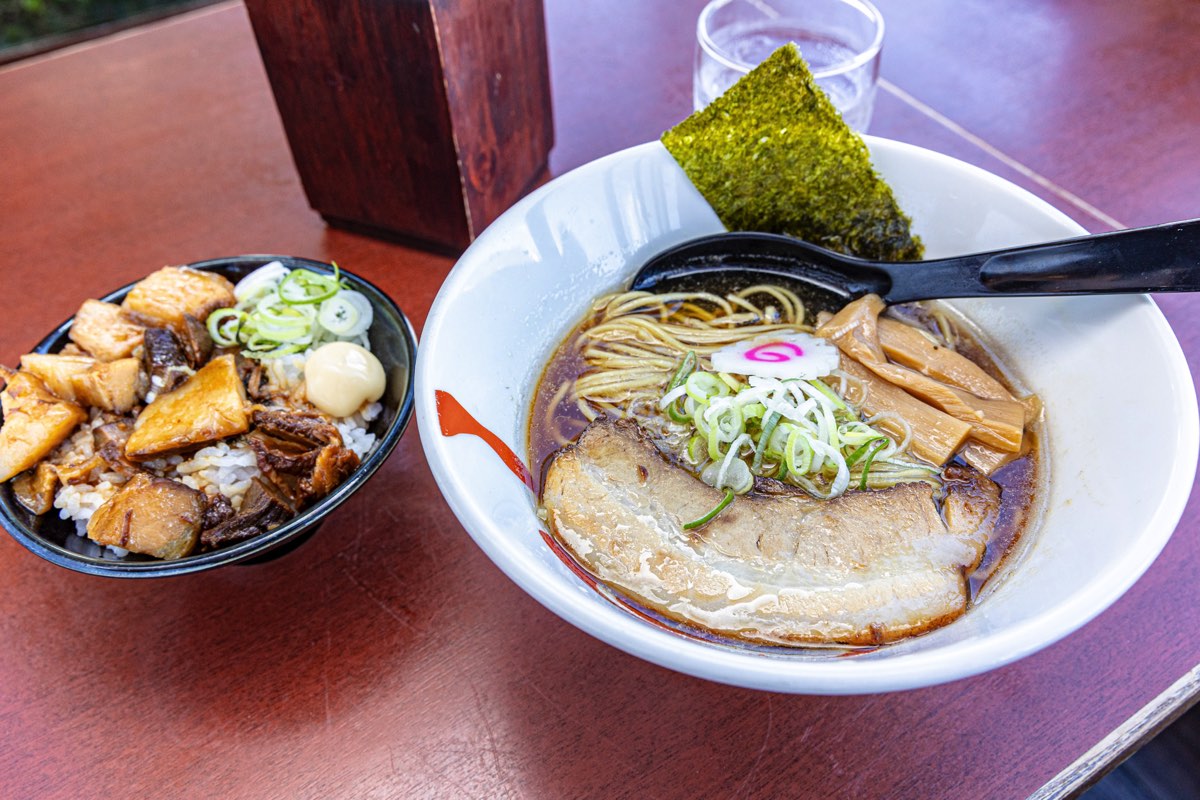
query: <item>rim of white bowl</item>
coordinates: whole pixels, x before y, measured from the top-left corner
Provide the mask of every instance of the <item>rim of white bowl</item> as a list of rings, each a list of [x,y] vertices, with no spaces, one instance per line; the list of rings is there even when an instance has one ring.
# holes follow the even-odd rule
[[[1023,622],[979,640],[868,661],[855,659],[795,660],[693,640],[646,623],[614,607],[597,616],[594,602],[572,592],[561,592],[535,579],[542,565],[511,540],[509,534],[473,501],[468,484],[458,478],[444,454],[431,375],[436,344],[457,291],[468,281],[467,257],[488,245],[489,228],[466,250],[443,284],[426,319],[416,369],[418,428],[428,463],[443,496],[472,539],[511,580],[551,612],[589,634],[629,654],[676,671],[728,685],[779,692],[838,695],[873,693],[921,688],[977,675],[1013,662],[1053,644],[1089,622],[1117,601],[1147,570],[1165,546],[1182,515],[1192,487],[1200,451],[1200,419],[1192,377],[1180,345],[1161,311],[1148,295],[1130,297],[1149,315],[1158,343],[1166,355],[1182,409],[1172,466],[1163,501],[1138,531],[1143,547],[1106,569],[1072,597]],[[981,168],[918,146],[872,136],[863,136],[872,152],[892,150],[946,164],[973,175],[1048,217],[1086,234],[1074,220],[1032,193]],[[663,146],[658,142],[650,142],[613,153],[579,167],[547,183],[514,205],[500,220],[536,204],[561,181],[572,180]]]

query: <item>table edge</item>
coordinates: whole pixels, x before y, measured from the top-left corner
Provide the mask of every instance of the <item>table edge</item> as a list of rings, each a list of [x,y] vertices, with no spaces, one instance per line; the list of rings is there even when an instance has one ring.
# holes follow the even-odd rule
[[[1029,796],[1028,800],[1062,800],[1079,797],[1087,790],[1189,710],[1200,700],[1200,663],[1185,674],[1040,788]]]

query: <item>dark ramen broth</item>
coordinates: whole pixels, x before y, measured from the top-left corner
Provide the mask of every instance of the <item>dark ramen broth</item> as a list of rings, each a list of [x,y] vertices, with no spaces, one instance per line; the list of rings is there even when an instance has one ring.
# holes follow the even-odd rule
[[[581,333],[595,322],[596,316],[590,315],[576,326],[554,352],[539,381],[534,398],[528,433],[529,462],[535,471],[536,488],[540,496],[547,467],[555,454],[567,444],[574,441],[589,423],[571,396],[569,388],[587,367],[580,349]],[[974,599],[1012,551],[1037,510],[1037,490],[1041,477],[1041,454],[1040,423],[1034,423],[1026,433],[1030,445],[1024,455],[996,471],[990,478],[1001,488],[1001,503],[995,528],[991,534],[981,563],[969,577],[969,595]],[[1025,395],[998,367],[994,356],[951,311],[934,316],[925,304],[909,304],[890,308],[887,314],[923,327],[936,335],[948,333],[939,329],[938,319],[951,323],[957,351],[976,363],[1016,395]],[[952,463],[965,464],[958,457]],[[664,388],[669,376],[664,375]]]

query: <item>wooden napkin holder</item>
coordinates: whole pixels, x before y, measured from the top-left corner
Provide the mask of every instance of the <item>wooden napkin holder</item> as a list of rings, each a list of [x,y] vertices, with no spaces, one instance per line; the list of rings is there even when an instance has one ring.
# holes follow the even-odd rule
[[[246,6],[300,177],[310,205],[331,225],[444,250],[460,251],[495,218],[544,177],[553,135],[544,17],[541,0],[246,0]]]

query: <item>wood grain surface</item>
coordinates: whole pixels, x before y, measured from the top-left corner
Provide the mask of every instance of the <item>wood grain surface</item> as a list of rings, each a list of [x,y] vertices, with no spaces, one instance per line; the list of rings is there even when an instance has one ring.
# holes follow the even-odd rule
[[[284,3],[249,0],[246,5],[303,187],[312,207],[333,224],[459,251],[544,173],[553,138],[543,14],[540,0],[379,3],[324,0]]]
[[[1003,669],[940,687],[876,697],[795,697],[725,687],[654,667],[589,637],[546,611],[504,577],[472,542],[442,501],[411,428],[387,464],[308,544],[279,561],[148,583],[103,580],[56,569],[0,536],[0,797],[859,798],[1018,798],[1037,791],[1200,662],[1200,499],[1193,496],[1180,527],[1155,565],[1117,604],[1061,643]],[[305,201],[244,8],[231,2],[55,55],[0,68],[0,271],[8,300],[0,316],[0,362],[10,363],[81,301],[167,264],[238,253],[274,252],[336,260],[390,292],[419,328],[451,260],[327,228]],[[889,28],[873,132],[941,150],[1026,185],[1094,230],[1195,216],[1200,189],[1200,78],[1193,74],[1200,6],[1164,0],[993,4],[975,0],[880,0]],[[546,12],[557,142],[550,165],[557,173],[622,147],[651,139],[690,110],[693,28],[699,0],[548,0]],[[1200,369],[1200,315],[1194,298],[1166,295],[1160,300],[1195,370]]]
[[[427,3],[343,3],[314,0],[284,4],[251,0],[246,5],[301,180],[312,207],[330,219],[400,231],[444,246],[469,242],[469,227],[462,195],[452,116],[448,101],[432,7]]]

